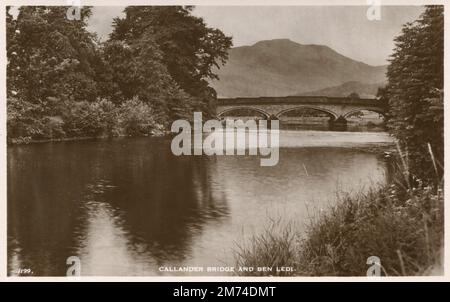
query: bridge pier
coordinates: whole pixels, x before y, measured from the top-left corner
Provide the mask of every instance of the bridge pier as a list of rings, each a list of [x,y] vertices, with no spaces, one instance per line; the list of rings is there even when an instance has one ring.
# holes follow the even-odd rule
[[[347,120],[341,115],[336,120],[333,116],[328,122],[330,131],[331,130],[334,131],[345,131],[347,128]]]

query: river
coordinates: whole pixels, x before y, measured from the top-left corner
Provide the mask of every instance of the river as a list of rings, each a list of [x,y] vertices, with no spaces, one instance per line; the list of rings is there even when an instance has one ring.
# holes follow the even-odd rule
[[[385,182],[388,176],[386,163],[382,155],[365,151],[365,147],[393,142],[386,133],[307,131],[281,131],[279,163],[272,167],[261,167],[259,156],[175,156],[171,153],[169,138],[133,138],[18,145],[8,147],[7,187],[8,191],[8,275],[17,275],[19,269],[30,269],[33,276],[64,276],[67,269],[66,258],[77,255],[81,261],[81,275],[86,276],[124,276],[179,275],[184,273],[167,271],[160,267],[197,266],[201,267],[233,265],[233,249],[251,235],[260,233],[273,219],[294,220],[301,224],[307,222],[309,215],[325,209],[336,201],[337,194],[344,192],[355,193]],[[220,275],[227,273],[210,273],[209,275]],[[208,275],[191,272],[190,275]]]

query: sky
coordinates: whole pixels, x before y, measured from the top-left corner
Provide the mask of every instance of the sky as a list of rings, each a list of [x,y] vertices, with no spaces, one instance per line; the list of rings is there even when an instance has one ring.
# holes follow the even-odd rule
[[[399,34],[404,23],[416,20],[423,11],[423,7],[417,6],[381,6],[380,20],[370,21],[367,17],[368,6],[198,6],[194,9],[193,14],[204,19],[208,26],[220,29],[227,35],[232,36],[234,46],[252,45],[258,41],[265,40],[286,38],[301,44],[314,44],[325,45],[344,55],[356,60],[372,65],[381,65],[386,64],[394,46],[393,38]],[[88,29],[98,34],[100,38],[106,39],[111,31],[111,22],[114,17],[123,16],[123,7],[93,7],[93,14],[90,19]]]

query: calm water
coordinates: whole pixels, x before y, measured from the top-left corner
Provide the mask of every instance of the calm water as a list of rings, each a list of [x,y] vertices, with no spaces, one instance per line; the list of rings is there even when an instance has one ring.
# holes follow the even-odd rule
[[[362,144],[376,144],[390,141],[384,133],[346,133],[282,131],[279,165],[272,167],[260,167],[260,158],[249,156],[195,156],[174,157],[170,151],[170,140],[162,138],[146,138],[85,141],[14,146],[8,148],[8,267],[10,275],[16,275],[19,268],[30,268],[34,275],[65,275],[67,269],[66,260],[69,256],[77,256],[81,259],[82,275],[172,275],[176,273],[158,271],[160,266],[216,266],[233,265],[232,250],[252,234],[259,233],[273,218],[293,219],[301,225],[312,212],[321,210],[334,202],[338,191],[355,192],[385,181],[388,170],[382,157],[352,147]]]

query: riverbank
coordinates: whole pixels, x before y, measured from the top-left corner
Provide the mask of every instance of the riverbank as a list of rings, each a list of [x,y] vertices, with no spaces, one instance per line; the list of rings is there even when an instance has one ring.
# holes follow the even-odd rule
[[[279,148],[318,147],[338,147],[356,149],[363,151],[367,151],[381,154],[385,152],[390,153],[395,150],[395,140],[384,132],[340,132],[328,131],[306,130],[280,130],[280,139]],[[131,135],[121,134],[117,132],[113,135],[81,136],[56,138],[34,139],[27,137],[13,138],[8,140],[8,145],[31,144],[37,143],[60,142],[90,140],[100,139],[119,138],[148,137],[155,137],[168,136],[174,133],[163,128],[154,129],[148,134]],[[219,130],[214,133],[218,138],[222,138],[222,131]],[[259,133],[250,131],[248,135],[256,135]]]
[[[92,140],[102,139],[119,138],[125,138],[148,137],[160,137],[170,135],[170,131],[160,131],[147,135],[118,135],[110,136],[112,135],[90,136],[71,137],[63,138],[41,139],[31,139],[27,137],[25,138],[14,138],[8,141],[8,145],[36,144],[42,143],[59,142],[81,141]]]
[[[239,246],[235,254],[236,266],[265,267],[294,267],[294,272],[283,272],[278,275],[315,276],[366,276],[370,267],[374,268],[372,259],[379,259],[381,264],[380,275],[388,276],[441,275],[443,270],[444,198],[441,186],[434,187],[426,185],[419,180],[412,184],[406,181],[399,172],[390,183],[380,188],[371,190],[367,193],[361,193],[352,196],[348,195],[341,196],[337,204],[311,217],[305,232],[299,230],[295,223],[279,221],[267,227],[264,233],[252,237],[246,245]],[[249,275],[264,275],[264,272],[254,272]]]

